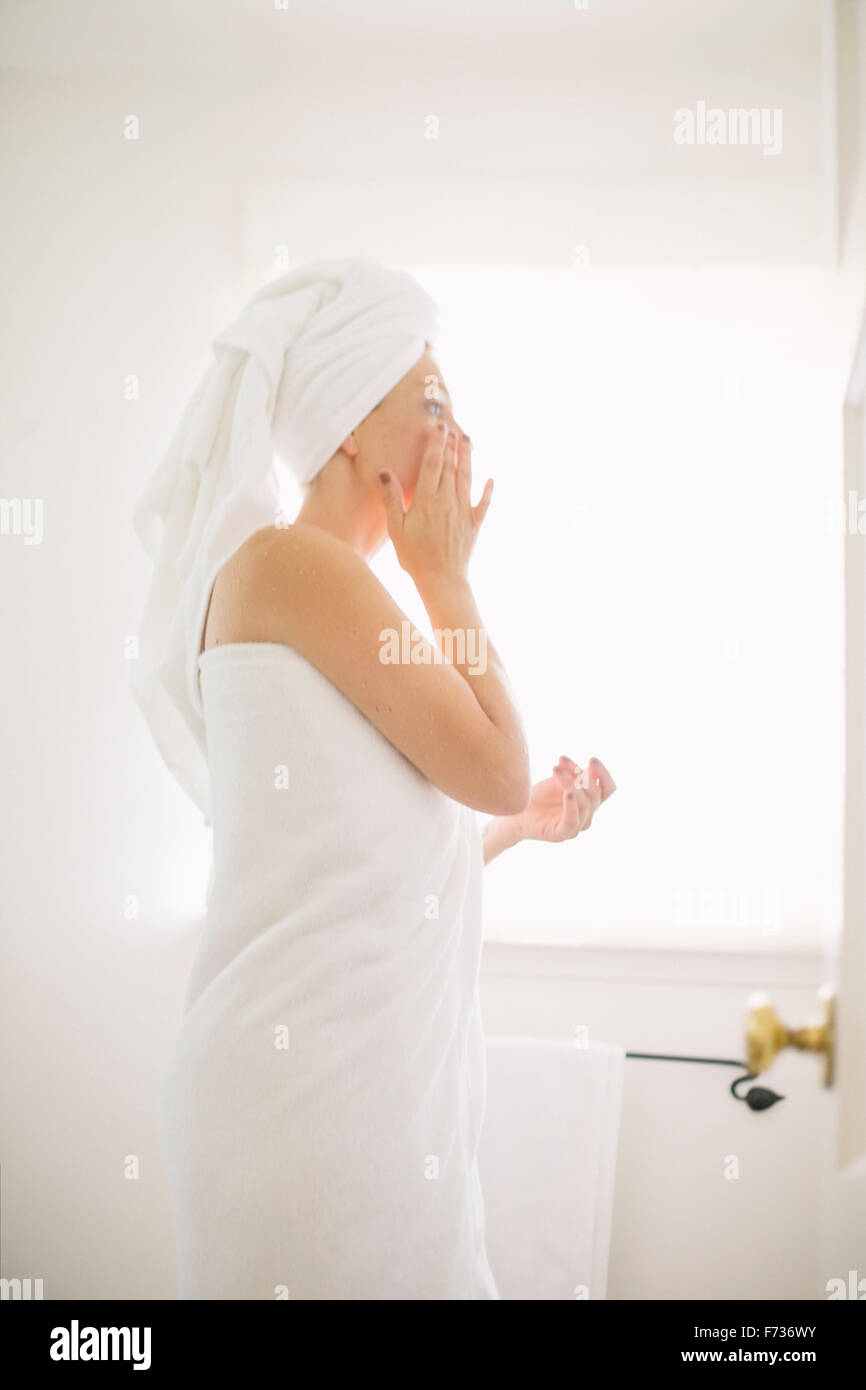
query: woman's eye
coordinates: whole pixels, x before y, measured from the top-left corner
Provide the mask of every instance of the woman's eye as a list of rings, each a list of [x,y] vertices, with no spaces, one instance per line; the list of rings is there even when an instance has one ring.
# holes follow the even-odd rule
[[[437,411],[441,411],[442,407],[441,402],[435,400],[430,400],[428,403],[431,407],[435,407]]]

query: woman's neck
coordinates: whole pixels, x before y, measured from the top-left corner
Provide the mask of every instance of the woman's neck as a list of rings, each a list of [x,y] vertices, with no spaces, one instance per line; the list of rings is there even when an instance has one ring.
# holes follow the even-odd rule
[[[343,461],[337,456],[329,462],[313,481],[295,518],[299,522],[316,526],[341,539],[368,561],[381,547],[387,536],[387,527],[383,506],[379,498],[372,499],[367,489],[362,486],[349,460]]]

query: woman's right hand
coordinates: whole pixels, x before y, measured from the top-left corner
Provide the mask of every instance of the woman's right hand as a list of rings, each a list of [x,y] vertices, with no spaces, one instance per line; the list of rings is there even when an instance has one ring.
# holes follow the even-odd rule
[[[411,505],[406,509],[401,485],[395,473],[379,474],[389,533],[401,568],[409,574],[419,589],[438,579],[466,578],[469,560],[492,496],[493,482],[488,478],[480,501],[474,508],[471,504],[471,443],[464,435],[458,447],[455,434],[442,422],[437,422],[429,435]]]

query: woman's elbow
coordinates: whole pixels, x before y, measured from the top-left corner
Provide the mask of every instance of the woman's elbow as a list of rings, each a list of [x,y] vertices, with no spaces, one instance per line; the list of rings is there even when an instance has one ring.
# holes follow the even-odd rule
[[[531,788],[527,786],[519,786],[508,798],[503,807],[497,814],[504,815],[518,815],[526,809],[531,799]]]
[[[496,805],[488,813],[502,816],[517,815],[525,810],[530,801],[532,792],[531,776],[528,766],[521,766],[500,778],[495,794]]]

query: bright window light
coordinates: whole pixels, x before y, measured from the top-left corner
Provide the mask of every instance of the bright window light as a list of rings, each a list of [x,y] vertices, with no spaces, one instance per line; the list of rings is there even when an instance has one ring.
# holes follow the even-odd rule
[[[672,926],[690,933],[736,929],[791,945],[839,930],[843,770],[843,571],[841,526],[834,523],[832,505],[841,495],[840,407],[846,363],[835,360],[826,279],[816,271],[461,271],[410,266],[442,305],[444,325],[437,356],[460,423],[474,443],[473,502],[491,475],[496,489],[469,571],[483,618],[508,671],[525,720],[535,781],[546,777],[562,752],[583,765],[595,754],[610,768],[618,789],[586,834],[562,845],[523,843],[485,869],[485,927],[565,932],[616,927],[646,929],[648,945]],[[386,546],[373,566],[418,627],[431,629],[413,587]]]

